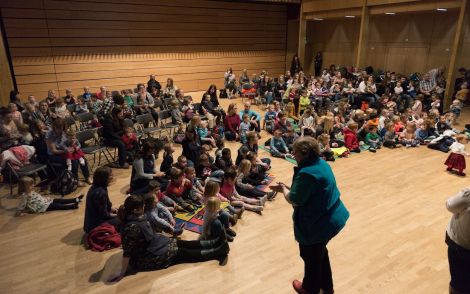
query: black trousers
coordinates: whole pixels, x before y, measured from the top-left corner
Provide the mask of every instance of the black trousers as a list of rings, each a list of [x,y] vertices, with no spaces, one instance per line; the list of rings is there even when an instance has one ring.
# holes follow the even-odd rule
[[[301,257],[304,261],[305,270],[302,287],[310,293],[319,293],[320,289],[322,289],[324,293],[333,293],[333,286],[332,273],[328,253],[326,246],[328,241],[310,245],[299,245]]]
[[[76,198],[68,199],[63,199],[57,198],[59,199],[54,199],[47,209],[47,211],[60,210],[65,210],[76,209],[77,207],[77,203]]]
[[[448,246],[448,259],[451,279],[450,286],[459,293],[470,293],[470,250],[462,247],[457,244],[446,234],[446,242]]]
[[[105,145],[111,147],[116,147],[118,150],[118,155],[119,159],[118,162],[120,166],[123,166],[126,162],[126,150],[124,142],[121,140],[119,140],[115,139],[117,140],[105,140]]]

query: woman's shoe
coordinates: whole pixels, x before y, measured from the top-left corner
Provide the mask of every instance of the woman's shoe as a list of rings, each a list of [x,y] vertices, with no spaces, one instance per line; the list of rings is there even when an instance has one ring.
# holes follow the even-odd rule
[[[236,214],[232,215],[231,215],[229,219],[231,226],[235,226],[237,224],[238,220],[238,215]]]

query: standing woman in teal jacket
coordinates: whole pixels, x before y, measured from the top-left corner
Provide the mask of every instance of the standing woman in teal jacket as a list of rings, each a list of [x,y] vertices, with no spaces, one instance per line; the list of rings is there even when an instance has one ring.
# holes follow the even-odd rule
[[[327,247],[328,242],[340,232],[349,217],[349,213],[340,199],[340,193],[337,187],[334,175],[329,165],[321,157],[318,143],[313,137],[304,137],[296,141],[293,146],[295,158],[299,165],[294,168],[294,174],[291,188],[282,183],[270,187],[275,191],[283,193],[286,199],[294,208],[293,218],[294,224],[294,232],[296,240],[299,244],[301,258],[304,260],[305,270],[303,281],[293,280],[293,286],[297,293],[319,293],[320,289],[325,293],[334,293],[332,275]]]

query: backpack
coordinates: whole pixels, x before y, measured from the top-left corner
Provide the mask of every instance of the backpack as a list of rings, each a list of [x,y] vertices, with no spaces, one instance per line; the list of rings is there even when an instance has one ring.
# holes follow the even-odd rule
[[[71,171],[64,169],[59,175],[52,183],[51,188],[51,192],[53,193],[60,194],[63,196],[71,193],[77,189],[78,185],[78,179],[73,175]]]
[[[225,89],[220,89],[219,92],[219,98],[228,98],[227,90]]]

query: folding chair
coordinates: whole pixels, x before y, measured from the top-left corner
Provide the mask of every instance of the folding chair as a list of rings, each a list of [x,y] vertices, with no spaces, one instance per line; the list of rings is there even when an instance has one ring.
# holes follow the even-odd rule
[[[148,113],[136,116],[136,121],[138,125],[138,130],[139,130],[138,134],[142,137],[145,135],[152,137],[152,134],[163,131],[160,127],[156,126],[155,127],[155,122],[151,114],[149,113]]]
[[[96,162],[96,154],[98,154],[98,167],[100,166],[101,160],[101,154],[104,155],[108,162],[113,162],[113,160],[110,160],[105,152],[108,152],[110,157],[113,158],[106,146],[101,145],[97,137],[97,129],[87,129],[76,133],[76,137],[82,146],[81,150],[88,155],[93,155],[93,163],[89,170],[92,170]]]
[[[21,177],[26,176],[33,176],[33,177],[40,172],[44,172],[45,177],[47,180],[47,166],[46,164],[36,163],[31,163],[20,168],[16,170],[13,167],[10,163],[11,162],[7,162],[6,167],[8,168],[10,191],[10,198],[13,194],[13,175],[18,181]]]
[[[163,130],[169,130],[168,134],[171,136],[172,134],[172,130],[177,129],[179,126],[177,124],[173,124],[171,120],[171,115],[170,110],[162,110],[158,113],[160,126],[162,129]],[[170,121],[167,120],[170,119]]]
[[[79,130],[84,130],[88,128],[88,123],[93,120],[94,120],[94,116],[93,114],[89,112],[84,112],[86,113],[80,113],[76,115],[76,117],[79,123]]]

